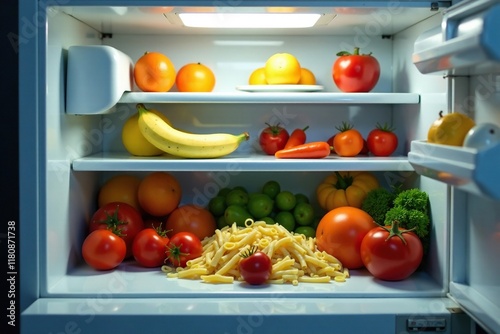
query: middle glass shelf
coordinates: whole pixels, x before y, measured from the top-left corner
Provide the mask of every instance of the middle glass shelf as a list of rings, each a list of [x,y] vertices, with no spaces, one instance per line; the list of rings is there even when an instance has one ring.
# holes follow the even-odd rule
[[[210,159],[188,159],[169,156],[143,157],[132,156],[127,153],[110,152],[108,153],[100,153],[76,159],[72,163],[73,170],[78,171],[153,171],[158,170],[181,171],[226,171],[230,170],[253,171],[339,171],[343,170],[348,171],[415,171],[406,156],[386,157],[363,157],[345,158],[334,155],[321,159],[277,159],[273,156],[268,156],[260,154],[242,154],[234,153],[222,158]]]

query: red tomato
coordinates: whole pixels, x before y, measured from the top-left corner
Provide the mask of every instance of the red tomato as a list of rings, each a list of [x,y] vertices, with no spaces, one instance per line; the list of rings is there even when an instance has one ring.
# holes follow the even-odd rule
[[[96,211],[92,217],[89,226],[89,233],[99,229],[107,229],[116,234],[124,240],[127,248],[126,257],[132,256],[132,244],[135,237],[144,227],[144,223],[140,214],[135,208],[128,204],[120,202],[112,202],[103,206]]]
[[[355,47],[354,54],[345,51],[337,53],[338,58],[334,63],[332,71],[333,80],[339,89],[344,92],[368,92],[372,90],[378,82],[380,75],[380,65],[376,58],[370,54],[360,55],[359,52],[359,48]]]
[[[266,154],[270,155],[274,155],[278,151],[284,149],[285,146],[289,138],[289,134],[287,130],[278,124],[274,125],[265,124],[269,126],[264,129],[261,133],[259,137],[259,143],[262,149]]]
[[[338,128],[340,132],[335,135],[333,139],[333,146],[336,154],[340,156],[347,157],[353,157],[359,154],[363,149],[364,144],[364,140],[360,132],[355,129],[354,130],[350,124],[344,123],[343,126]]]
[[[109,270],[115,268],[124,260],[126,253],[126,245],[124,240],[108,230],[96,230],[89,234],[84,241],[82,247],[82,255],[86,263],[93,268],[97,270]]]
[[[361,255],[363,263],[370,273],[375,277],[384,280],[388,280],[392,281],[405,279],[415,272],[422,260],[423,256],[423,248],[420,238],[414,233],[400,228],[397,223],[391,227],[377,227],[369,231],[362,240],[361,247]],[[393,236],[390,234],[392,229]]]
[[[256,251],[256,247],[254,247],[240,255],[244,258],[239,262],[239,267],[240,273],[244,280],[248,283],[252,285],[259,285],[264,283],[268,280],[271,275],[272,271],[272,263],[268,255],[261,251]]]
[[[359,153],[359,154],[363,155],[367,155],[369,154],[369,150],[367,140],[365,139],[363,139],[363,147]],[[327,142],[330,146],[331,152],[335,154],[336,152],[334,148],[334,139],[336,135],[337,134],[335,134],[328,139]]]
[[[327,142],[330,146],[331,153],[336,153],[334,147],[333,148],[334,139],[336,135],[335,133],[334,135],[330,137],[327,141]]]
[[[377,128],[370,132],[367,138],[368,148],[371,153],[376,156],[389,156],[397,149],[398,143],[398,139],[397,135],[393,131],[395,130],[391,127],[386,125],[382,126],[377,123]]]
[[[361,243],[365,235],[372,229],[377,226],[370,215],[358,208],[347,206],[333,209],[323,216],[318,225],[316,232],[316,243],[319,251],[324,251],[335,257],[348,269],[355,269],[363,267],[360,253]]]
[[[153,228],[145,228],[137,234],[133,241],[132,250],[135,260],[141,265],[145,267],[159,267],[164,264],[167,258],[167,246],[169,242],[169,239],[166,235],[166,231],[157,230]]]
[[[368,155],[369,153],[369,149],[368,144],[366,139],[363,139],[363,147],[359,154],[364,155]]]
[[[168,258],[172,265],[179,267],[185,267],[187,262],[188,261],[196,258],[202,255],[203,251],[203,247],[201,242],[199,238],[192,233],[188,232],[181,232],[172,236],[167,246],[167,252]]]

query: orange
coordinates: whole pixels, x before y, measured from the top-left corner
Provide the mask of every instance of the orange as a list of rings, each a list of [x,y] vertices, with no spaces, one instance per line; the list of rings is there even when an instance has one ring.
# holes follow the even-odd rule
[[[116,202],[122,202],[130,205],[136,209],[140,210],[137,193],[141,179],[136,176],[128,174],[120,174],[109,179],[100,187],[98,195],[98,206],[101,207],[109,203]]]
[[[138,200],[141,207],[148,214],[158,217],[167,215],[177,208],[180,202],[182,194],[182,189],[177,179],[172,175],[166,172],[152,172],[144,177],[139,185],[138,192]]]
[[[215,218],[214,217],[209,210],[192,204],[185,204],[187,205],[182,205],[175,209],[168,217],[166,221],[165,228],[168,237],[171,237],[177,233],[182,232],[190,232],[196,235],[201,240],[207,237],[211,237],[214,234],[217,227]]]
[[[211,92],[215,85],[216,80],[214,74],[210,68],[200,63],[191,63],[185,65],[178,71],[176,79],[176,85],[179,92]]]
[[[147,52],[138,59],[134,67],[134,79],[138,87],[145,92],[168,92],[175,83],[176,73],[174,65],[168,57],[158,52]]]
[[[252,72],[249,78],[249,84],[252,85],[266,85],[267,83],[265,75],[265,68],[263,67],[257,69]]]
[[[292,55],[288,53],[278,53],[273,55],[266,61],[265,68],[265,76],[268,84],[297,84],[301,77],[301,68],[300,64],[296,58]]]
[[[303,67],[301,67],[301,77],[298,83],[298,84],[311,85],[315,85],[316,83],[316,79],[314,74],[310,70]]]

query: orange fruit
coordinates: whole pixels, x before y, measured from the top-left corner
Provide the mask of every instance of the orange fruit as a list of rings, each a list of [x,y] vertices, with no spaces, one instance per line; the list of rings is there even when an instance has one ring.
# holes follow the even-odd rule
[[[217,227],[215,218],[210,211],[206,209],[193,204],[185,204],[187,205],[182,205],[175,209],[168,217],[166,221],[165,228],[168,237],[171,237],[177,233],[182,232],[190,232],[196,235],[201,240],[214,234]]]
[[[98,195],[98,206],[101,207],[109,203],[116,202],[122,202],[130,205],[136,209],[140,210],[137,193],[141,179],[136,176],[128,174],[120,174],[109,179],[100,187]]]
[[[147,52],[138,59],[134,67],[134,79],[138,87],[145,92],[168,92],[174,84],[176,77],[176,73],[174,65],[168,57],[158,52]]]
[[[176,85],[179,92],[210,92],[213,90],[216,81],[215,76],[211,69],[204,65],[200,63],[192,63],[184,65],[178,72],[176,79]]]
[[[301,77],[301,68],[300,64],[296,58],[292,55],[288,53],[278,53],[273,55],[266,61],[265,68],[265,76],[268,84],[297,84]]]
[[[311,85],[315,85],[316,83],[316,79],[314,74],[310,70],[303,67],[301,67],[301,76],[299,81],[298,84]]]
[[[267,83],[265,75],[265,68],[263,67],[257,69],[252,72],[249,78],[249,84],[252,85],[266,85]]]
[[[144,177],[139,185],[138,192],[138,200],[141,207],[148,214],[158,217],[167,215],[177,208],[180,202],[182,194],[182,189],[177,179],[172,175],[166,172],[152,172]]]

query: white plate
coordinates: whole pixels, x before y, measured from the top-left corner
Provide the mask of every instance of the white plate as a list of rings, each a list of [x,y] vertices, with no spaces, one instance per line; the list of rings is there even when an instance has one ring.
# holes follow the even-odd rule
[[[237,90],[249,92],[310,92],[321,91],[324,87],[320,85],[241,85],[236,87]]]

